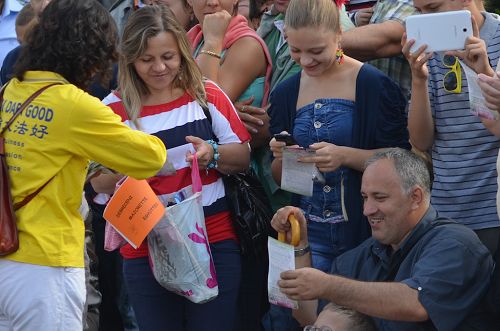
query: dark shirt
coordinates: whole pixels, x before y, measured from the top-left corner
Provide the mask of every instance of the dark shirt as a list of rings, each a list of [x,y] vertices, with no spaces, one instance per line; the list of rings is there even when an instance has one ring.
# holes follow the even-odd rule
[[[6,56],[2,64],[0,72],[0,81],[1,85],[3,85],[9,81],[12,77],[13,73],[13,68],[16,61],[19,56],[21,48],[21,46],[18,46],[10,51]]]
[[[433,330],[447,331],[456,330],[489,330],[486,318],[477,318],[482,314],[481,303],[489,286],[494,264],[488,250],[480,241],[474,232],[468,228],[451,220],[439,217],[434,208],[430,207],[422,219],[404,241],[399,249],[393,253],[391,246],[383,245],[371,237],[358,247],[338,257],[332,266],[331,273],[362,281],[395,281],[403,283],[418,291],[418,299],[428,313],[430,320],[426,322],[400,322],[373,318],[380,331]]]

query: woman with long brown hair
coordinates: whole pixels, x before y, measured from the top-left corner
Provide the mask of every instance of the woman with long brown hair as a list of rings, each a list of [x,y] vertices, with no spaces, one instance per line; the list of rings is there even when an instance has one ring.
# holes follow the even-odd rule
[[[165,329],[174,330],[232,330],[236,319],[236,304],[241,273],[241,259],[236,235],[226,201],[224,187],[221,175],[242,171],[249,166],[249,136],[228,97],[212,81],[203,81],[201,73],[193,59],[185,32],[169,9],[164,6],[145,6],[132,14],[124,29],[119,62],[119,90],[104,99],[128,126],[156,135],[166,142],[169,160],[177,172],[172,176],[154,177],[149,179],[150,184],[157,195],[167,197],[191,185],[191,164],[195,152],[201,172],[203,202],[208,239],[213,257],[219,288],[218,298],[203,304],[196,304],[177,294],[164,289],[154,278],[149,264],[147,242],[135,250],[129,244],[120,249],[124,260],[124,277],[140,329],[144,331]]]

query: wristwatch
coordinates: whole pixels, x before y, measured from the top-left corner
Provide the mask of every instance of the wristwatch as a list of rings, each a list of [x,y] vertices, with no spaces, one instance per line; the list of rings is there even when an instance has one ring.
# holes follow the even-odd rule
[[[309,244],[308,243],[305,247],[301,248],[296,248],[294,249],[295,257],[299,257],[302,256],[311,251]]]

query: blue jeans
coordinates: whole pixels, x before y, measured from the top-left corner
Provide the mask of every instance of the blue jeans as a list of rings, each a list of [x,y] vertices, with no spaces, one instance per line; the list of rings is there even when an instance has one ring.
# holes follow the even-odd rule
[[[312,254],[312,266],[324,272],[329,273],[333,262],[335,258],[348,250],[345,240],[344,229],[349,226],[348,222],[334,223],[324,223],[309,221],[308,224],[308,238]]]
[[[167,290],[157,283],[152,273],[147,257],[135,259],[124,259],[124,275],[129,293],[129,298],[136,315],[137,322],[141,331],[155,331],[159,330],[180,331],[211,331],[215,330],[222,331],[233,331],[237,321],[237,303],[241,274],[241,258],[238,244],[230,239],[210,245],[216,271],[219,289],[219,293],[216,299],[203,304],[197,304]]]

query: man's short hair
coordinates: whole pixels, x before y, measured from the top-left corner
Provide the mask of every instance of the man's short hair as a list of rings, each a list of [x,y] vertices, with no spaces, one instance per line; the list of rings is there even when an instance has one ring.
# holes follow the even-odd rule
[[[429,172],[424,160],[416,154],[407,150],[399,148],[390,148],[376,153],[365,162],[365,169],[369,166],[377,161],[384,159],[390,160],[393,162],[396,172],[400,178],[403,190],[406,194],[410,193],[413,187],[417,185],[421,187],[428,196],[430,195],[430,191],[431,185]]]
[[[343,315],[348,321],[347,327],[349,331],[377,331],[375,324],[372,319],[368,316],[346,307],[338,305],[334,303],[330,303],[323,309],[326,310],[331,311],[339,315]],[[334,327],[333,330],[337,330]]]

